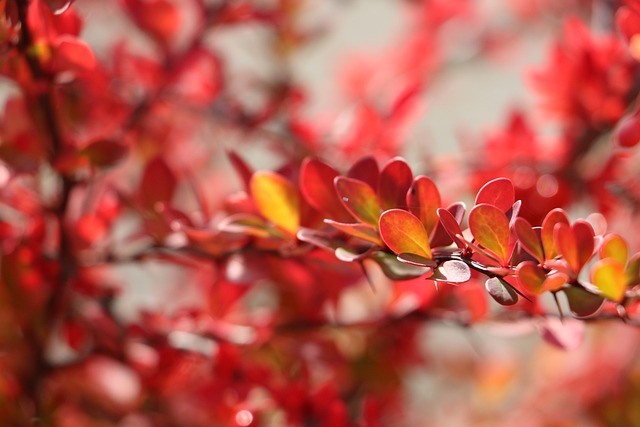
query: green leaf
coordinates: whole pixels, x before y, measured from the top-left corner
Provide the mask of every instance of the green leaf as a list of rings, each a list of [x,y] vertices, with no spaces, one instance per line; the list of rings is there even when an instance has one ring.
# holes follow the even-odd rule
[[[504,266],[506,264],[509,254],[509,239],[510,233],[509,226],[509,222],[504,212],[495,206],[487,204],[475,205],[469,214],[469,227],[476,241],[485,248],[497,255]]]
[[[604,304],[605,299],[582,288],[577,286],[570,286],[562,290],[567,298],[572,315],[578,318],[587,318],[596,314]]]
[[[421,221],[411,213],[400,209],[392,209],[385,212],[380,216],[379,225],[380,236],[386,245],[397,254],[404,253],[412,253],[431,260],[432,256],[428,239],[428,235]]]

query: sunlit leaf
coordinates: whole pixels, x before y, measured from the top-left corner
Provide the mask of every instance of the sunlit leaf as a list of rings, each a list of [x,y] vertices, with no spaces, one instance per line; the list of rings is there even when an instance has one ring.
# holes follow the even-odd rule
[[[260,217],[249,214],[235,214],[223,219],[218,225],[218,229],[226,232],[242,234],[255,237],[266,238],[274,235],[275,230],[270,228]]]
[[[300,225],[300,202],[297,190],[285,177],[276,173],[268,171],[258,171],[252,177],[250,183],[250,192],[258,210],[264,217],[292,235],[295,235]]]
[[[612,258],[616,260],[623,265],[626,264],[628,256],[628,247],[624,239],[620,236],[614,233],[612,233],[605,236],[603,241],[599,249],[599,256],[601,259],[608,258]]]
[[[356,223],[341,223],[336,221],[325,219],[324,222],[341,231],[351,236],[357,237],[363,240],[370,242],[377,246],[384,246],[384,245],[378,233],[374,227],[368,224]]]
[[[606,258],[595,263],[591,269],[591,278],[592,282],[600,291],[604,297],[613,301],[621,302],[624,297],[627,286],[627,279],[625,274],[624,265],[612,258]]]
[[[496,207],[504,213],[511,209],[515,199],[515,191],[512,182],[506,178],[498,178],[488,182],[482,186],[477,195],[475,201],[474,205],[487,204]]]
[[[503,280],[497,277],[489,278],[485,283],[485,288],[491,297],[497,302],[502,305],[507,306],[513,305],[517,303],[518,299],[518,295],[513,288],[513,287]]]
[[[566,296],[572,315],[579,318],[587,318],[596,314],[604,304],[605,299],[598,295],[596,295],[578,286],[569,286],[562,290]]]
[[[542,223],[541,236],[545,257],[548,260],[555,258],[558,254],[554,238],[554,229],[556,224],[560,223],[569,225],[569,220],[566,214],[563,210],[558,208],[559,209],[554,209],[548,213]]]
[[[541,241],[539,237],[528,222],[523,218],[519,217],[515,219],[512,227],[520,243],[525,250],[540,262],[544,262],[544,253]]]
[[[307,201],[313,208],[326,215],[327,217],[336,221],[345,223],[353,221],[353,217],[348,213],[338,197],[334,184],[334,180],[339,174],[330,166],[316,159],[311,159],[307,158],[302,164],[300,172],[300,189],[302,194]]]
[[[381,206],[383,210],[406,207],[406,195],[412,184],[413,178],[413,174],[410,167],[404,159],[396,157],[385,164],[380,174],[378,190],[378,194]]]
[[[412,213],[421,220],[430,237],[433,235],[439,218],[437,212],[441,205],[441,199],[440,194],[436,186],[432,180],[425,176],[417,176],[407,193],[406,202],[411,213]]]
[[[340,176],[335,178],[334,183],[337,193],[344,207],[355,217],[359,220],[372,226],[377,227],[381,211],[377,196],[371,186],[360,180]]]
[[[404,253],[413,253],[429,259],[432,257],[428,239],[428,235],[421,221],[411,213],[400,209],[392,209],[384,212],[380,217],[379,224],[380,235],[382,239],[389,248],[397,254]]]
[[[495,206],[487,204],[475,205],[469,214],[469,226],[475,240],[484,247],[497,255],[504,265],[507,261],[509,254],[509,222],[504,212]]]
[[[572,227],[563,223],[557,223],[554,228],[554,242],[559,254],[564,258],[575,273],[579,273],[582,268],[592,255],[594,247],[593,235],[593,230],[589,224],[584,221],[577,221]]]

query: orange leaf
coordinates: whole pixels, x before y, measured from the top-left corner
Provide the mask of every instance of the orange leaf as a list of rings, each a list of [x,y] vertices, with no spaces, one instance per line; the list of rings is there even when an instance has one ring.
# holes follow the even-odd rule
[[[601,259],[607,258],[611,258],[615,259],[620,263],[624,265],[627,263],[628,253],[628,247],[625,241],[622,237],[617,234],[612,233],[605,236],[599,250],[599,255]]]
[[[406,253],[412,253],[430,259],[432,258],[430,247],[428,241],[428,235],[421,221],[411,213],[400,209],[392,209],[383,213],[380,218],[379,226],[381,238],[389,248],[397,254]]]
[[[300,202],[297,190],[287,179],[277,173],[266,171],[261,171],[254,174],[251,179],[250,184],[250,191],[253,199],[259,212],[266,218],[282,229],[294,236],[299,228],[300,220]]]
[[[474,237],[480,245],[496,254],[503,264],[506,264],[509,254],[509,237],[510,233],[509,226],[509,221],[503,211],[499,208],[493,205],[485,204],[478,204],[469,212],[469,226]]]
[[[380,175],[378,193],[382,209],[385,210],[395,208],[402,208],[406,207],[406,195],[413,181],[413,174],[409,166],[405,160],[399,157],[396,157],[387,162],[383,168]]]
[[[363,222],[371,225],[377,227],[381,211],[377,196],[371,186],[364,182],[356,179],[345,177],[336,177],[334,181],[334,185],[344,207],[356,218]]]
[[[475,205],[484,204],[488,204],[496,207],[503,212],[507,212],[513,206],[515,199],[515,191],[512,182],[506,178],[498,178],[485,183],[476,195]]]
[[[569,225],[569,220],[565,212],[562,209],[558,208],[549,212],[544,219],[542,224],[541,237],[546,261],[555,258],[558,254],[554,238],[554,229],[556,224],[561,223]]]
[[[432,180],[425,176],[418,176],[413,182],[407,195],[406,201],[410,211],[412,213],[422,221],[429,235],[433,234],[439,218],[437,212],[441,205],[441,198],[438,189]]]

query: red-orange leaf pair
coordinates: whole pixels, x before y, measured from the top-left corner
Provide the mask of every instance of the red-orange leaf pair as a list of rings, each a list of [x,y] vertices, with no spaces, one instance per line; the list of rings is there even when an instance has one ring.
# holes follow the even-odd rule
[[[587,222],[582,220],[578,220],[571,226],[564,223],[557,223],[554,227],[554,242],[558,252],[566,261],[577,277],[580,271],[593,254],[594,248],[594,232],[592,226]]]
[[[522,287],[529,292],[535,295],[539,295],[548,291],[556,291],[562,288],[567,283],[568,277],[562,273],[555,273],[547,275],[543,268],[531,261],[526,261],[519,264],[516,270],[517,277]]]

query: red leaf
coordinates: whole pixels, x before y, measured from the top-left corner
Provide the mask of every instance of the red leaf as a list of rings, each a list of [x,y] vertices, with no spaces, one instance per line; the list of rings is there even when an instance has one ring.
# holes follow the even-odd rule
[[[586,221],[577,221],[573,226],[562,223],[558,223],[554,228],[554,241],[558,251],[577,275],[593,254],[594,246],[594,235],[592,227]]]
[[[230,161],[236,172],[241,178],[245,188],[248,192],[250,186],[250,182],[254,172],[248,165],[236,152],[232,150],[228,150],[227,155]]]
[[[175,176],[164,160],[160,157],[157,157],[148,163],[144,171],[140,186],[139,185],[138,195],[143,208],[150,210],[158,210],[158,203],[166,204],[170,203],[173,197],[177,187],[177,180]]]
[[[430,259],[432,257],[428,239],[428,235],[421,221],[411,213],[400,209],[393,209],[384,212],[380,217],[379,225],[380,235],[382,239],[389,248],[397,254],[406,253],[412,253]]]
[[[343,205],[354,217],[363,222],[371,225],[377,227],[381,211],[376,194],[369,184],[362,181],[355,179],[340,176],[334,179],[334,184],[338,195]]]
[[[287,179],[277,173],[266,171],[261,171],[254,174],[250,182],[250,192],[253,199],[259,212],[266,218],[282,229],[295,236],[300,224],[300,202],[297,190]]]
[[[515,199],[515,191],[512,182],[506,178],[497,178],[486,183],[479,191],[476,197],[474,205],[487,204],[495,206],[503,212],[509,211],[513,206]]]
[[[513,229],[520,243],[524,249],[541,263],[544,261],[544,253],[541,241],[539,237],[528,222],[524,218],[518,217],[513,224]]]
[[[300,173],[300,187],[302,195],[313,208],[324,214],[329,218],[341,222],[352,222],[353,218],[341,203],[336,191],[334,184],[334,180],[339,174],[330,166],[318,160],[308,158],[303,161]]]
[[[376,192],[379,180],[379,167],[374,157],[368,156],[360,159],[350,168],[347,174],[348,177],[362,181],[368,184]]]
[[[634,115],[625,117],[618,122],[615,133],[615,140],[619,146],[626,148],[631,148],[636,146],[640,141],[640,121],[635,113]],[[636,36],[640,38],[640,35]]]
[[[438,189],[431,179],[425,176],[418,176],[413,182],[407,194],[406,201],[410,211],[412,213],[422,221],[429,235],[433,235],[439,218],[437,212],[441,205],[441,198]]]
[[[450,211],[446,209],[439,208],[436,212],[439,218],[439,224],[445,232],[449,237],[449,242],[455,242],[458,247],[462,249],[466,247],[465,242],[461,240],[458,236],[462,236],[462,231],[458,221]]]
[[[450,236],[450,234],[444,226],[442,222],[441,215],[438,208],[436,212],[438,216],[439,220],[431,236],[430,241],[431,246],[434,247],[447,246],[453,242],[453,240]],[[466,209],[465,205],[461,202],[457,202],[452,204],[445,209],[453,218],[453,222],[457,222],[458,227],[454,227],[450,220],[453,232],[453,228],[458,229],[460,228],[459,224],[462,223]],[[466,247],[465,243],[460,241],[457,239],[456,243],[461,249]]]
[[[79,72],[93,70],[96,66],[96,58],[90,46],[85,42],[73,36],[64,35],[57,38],[53,62],[53,67],[56,72],[70,71]]]
[[[557,208],[549,212],[543,220],[541,232],[541,238],[545,255],[545,259],[548,260],[555,258],[558,254],[554,238],[554,231],[556,224],[562,223],[563,224],[569,225],[569,220],[563,209]]]
[[[401,158],[397,157],[387,162],[383,168],[380,174],[378,193],[382,209],[386,210],[394,208],[406,208],[406,196],[408,191],[412,184],[413,178],[413,174],[407,162]]]
[[[503,265],[506,265],[509,255],[509,222],[504,212],[499,208],[493,205],[485,204],[475,205],[469,214],[469,226],[474,238],[478,243],[498,256]]]

